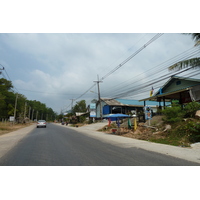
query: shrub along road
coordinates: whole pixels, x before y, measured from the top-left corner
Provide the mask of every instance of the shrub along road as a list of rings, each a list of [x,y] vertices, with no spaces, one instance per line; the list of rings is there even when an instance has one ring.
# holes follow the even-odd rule
[[[153,144],[148,142],[136,140],[94,131],[95,126],[105,125],[100,123],[98,124],[78,128],[74,128],[52,124],[48,124],[47,128],[38,128],[30,127],[31,132],[24,134],[24,137],[19,139],[12,146],[12,148],[8,149],[1,155],[0,162],[0,166],[187,166],[200,165],[199,163],[192,162],[174,157],[166,155],[155,152],[155,148],[149,149],[148,144]],[[154,144],[158,147],[163,148],[158,144]],[[7,133],[7,137],[11,137]],[[169,145],[164,145],[164,148]],[[161,148],[159,152],[162,152]]]

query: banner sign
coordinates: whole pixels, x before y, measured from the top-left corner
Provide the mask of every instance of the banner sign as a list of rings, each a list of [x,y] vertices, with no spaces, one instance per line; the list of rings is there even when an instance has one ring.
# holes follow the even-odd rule
[[[14,116],[10,116],[9,119],[10,122],[14,122]]]
[[[91,111],[90,113],[90,117],[96,117],[96,111]]]
[[[150,106],[146,106],[144,107],[145,113],[145,119],[148,120],[152,118],[152,110]]]

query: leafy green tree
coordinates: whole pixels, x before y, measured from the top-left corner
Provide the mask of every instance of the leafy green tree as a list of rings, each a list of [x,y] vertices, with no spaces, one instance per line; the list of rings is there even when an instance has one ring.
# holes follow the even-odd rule
[[[0,93],[0,110],[1,110],[0,114],[1,112],[0,117],[2,117],[2,114],[4,109],[6,105],[5,98],[5,96]]]
[[[92,103],[96,103],[95,104],[99,101],[95,99],[94,99],[90,102]]]
[[[191,68],[200,67],[200,57],[195,57],[197,58],[193,58],[186,60],[181,61],[169,67],[169,70],[180,70],[184,68],[193,67]],[[187,33],[192,36],[195,42],[195,46],[196,46],[200,45],[200,33]]]
[[[85,100],[80,100],[82,101],[76,102],[76,104],[73,108],[73,110],[72,108],[73,113],[78,112],[86,112],[87,111],[86,102]]]
[[[1,91],[0,95],[0,99],[1,107],[0,105],[1,110],[0,115],[1,118],[8,118],[10,114],[12,109],[12,105],[14,105],[15,99],[15,95],[12,90],[13,87],[12,82],[7,80],[3,78],[1,78],[0,81],[0,91]]]
[[[15,106],[16,98],[17,100],[16,115],[16,119],[20,119],[21,122],[24,118],[24,114],[26,118],[27,117],[29,116],[29,109],[31,106],[31,111],[30,116],[34,115],[33,116],[33,119],[36,119],[37,114],[38,115],[38,119],[42,117],[47,120],[54,120],[57,114],[50,108],[46,107],[46,105],[45,104],[35,100],[33,101],[29,101],[24,95],[17,93],[16,93],[12,90],[13,88],[12,82],[7,80],[1,77],[0,82],[0,118],[9,118],[9,116],[14,115]],[[26,113],[23,112],[27,111],[26,112]],[[26,105],[26,110],[25,108]]]

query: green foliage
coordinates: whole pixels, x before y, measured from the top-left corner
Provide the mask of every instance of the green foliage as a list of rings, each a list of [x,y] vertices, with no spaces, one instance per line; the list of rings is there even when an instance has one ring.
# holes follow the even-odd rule
[[[191,67],[196,68],[194,67],[199,67],[200,65],[200,57],[196,57],[198,58],[193,58],[186,60],[181,61],[173,65],[168,68],[170,70],[180,70],[184,68]],[[195,46],[200,45],[200,33],[189,33],[193,38],[195,41]]]
[[[79,119],[80,124],[81,123],[85,122],[86,118],[85,116],[80,116]]]
[[[169,123],[173,125],[173,126],[172,130],[168,132],[167,138],[163,139],[166,140],[171,141],[171,143],[178,144],[181,142],[179,141],[185,141],[182,143],[189,143],[200,142],[200,122],[197,120],[193,119],[189,119],[186,121],[183,120],[184,117],[188,118],[194,118],[195,114],[197,110],[200,110],[200,104],[196,102],[189,102],[182,110],[181,107],[177,105],[173,105],[172,107],[167,108],[161,112],[164,114],[163,120],[167,123]]]
[[[183,118],[185,114],[185,111],[182,110],[181,106],[177,105],[172,105],[172,107],[168,107],[162,111],[163,116],[164,114],[163,120],[168,123],[171,123],[180,122]]]
[[[27,100],[27,98],[23,95],[12,91],[13,86],[11,81],[9,81],[1,77],[0,82],[0,118],[8,119],[10,115],[11,116],[14,116],[15,104],[16,103],[17,103],[16,112],[16,119],[23,119],[24,115],[25,114],[25,117],[29,117],[29,108],[30,110],[30,118],[36,119],[37,118],[41,118],[42,115],[44,120],[51,120],[55,119],[56,114],[51,108],[47,108],[46,105],[36,100],[32,101]],[[25,112],[25,103],[26,105],[26,113],[23,112]]]
[[[197,102],[191,102],[187,104],[184,108],[185,113],[185,117],[195,117],[195,114],[197,110],[200,110],[200,104]]]
[[[188,137],[189,142],[193,143],[198,142],[200,142],[200,122],[196,121],[187,121],[189,122],[185,122],[180,125],[182,126],[177,127],[176,132],[177,135],[181,137]]]
[[[162,111],[163,116],[164,114],[163,120],[168,123],[174,123],[182,121],[184,117],[188,117],[192,118],[194,117],[197,110],[200,110],[200,104],[197,102],[190,102],[182,109],[180,105],[173,104],[172,107],[168,107]]]
[[[78,112],[86,112],[87,111],[86,102],[85,100],[82,100],[78,102],[75,103],[77,104],[73,107],[72,111],[73,113]]]

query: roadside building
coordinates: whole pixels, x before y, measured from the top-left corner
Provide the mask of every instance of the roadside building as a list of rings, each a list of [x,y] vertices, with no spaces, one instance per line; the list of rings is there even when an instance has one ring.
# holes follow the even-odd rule
[[[100,106],[102,109],[102,118],[106,117],[110,114],[131,114],[138,113],[136,114],[143,113],[144,109],[144,103],[139,101],[139,100],[121,99],[117,99],[101,98],[101,107],[98,101],[96,107],[96,116],[97,118],[101,118],[100,114]],[[150,101],[146,101],[146,105],[150,106],[154,114],[157,112],[159,104],[158,102]]]
[[[149,101],[154,101],[158,102],[160,107],[161,107],[163,104],[165,108],[167,102],[171,102],[176,101],[183,106],[185,104],[194,101],[200,102],[200,79],[195,79],[186,77],[172,76],[154,95],[144,99],[139,100],[144,102],[144,106]]]

